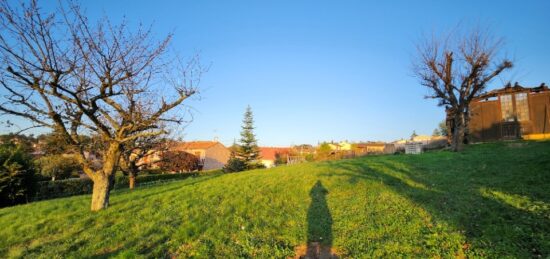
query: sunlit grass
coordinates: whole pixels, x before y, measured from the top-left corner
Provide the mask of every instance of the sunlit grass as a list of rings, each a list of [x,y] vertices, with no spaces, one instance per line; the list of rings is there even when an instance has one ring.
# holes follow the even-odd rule
[[[395,155],[306,164],[232,174],[201,177],[112,193],[111,207],[98,213],[89,212],[89,195],[44,201],[0,210],[0,257],[131,257],[196,257],[203,258],[268,257],[283,258],[294,255],[295,247],[306,244],[311,229],[330,237],[329,243],[342,257],[444,257],[467,256],[494,257],[545,257],[550,255],[550,142],[523,142],[519,144],[501,143],[470,146],[464,153],[434,152],[415,156]],[[312,201],[310,194],[318,181],[327,191],[322,205]],[[317,216],[332,220],[317,219],[311,212],[326,214]],[[308,229],[308,222],[320,226]]]

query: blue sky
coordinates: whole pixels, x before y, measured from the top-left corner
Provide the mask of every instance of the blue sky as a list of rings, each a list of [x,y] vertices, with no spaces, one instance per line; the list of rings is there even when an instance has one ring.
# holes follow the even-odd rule
[[[209,140],[217,137],[226,145],[238,138],[243,114],[247,104],[252,107],[255,117],[256,133],[260,145],[281,146],[304,143],[316,144],[320,141],[394,140],[409,137],[413,130],[420,134],[430,134],[440,121],[444,119],[444,110],[432,100],[422,99],[428,91],[417,83],[410,70],[415,43],[423,33],[443,32],[461,23],[468,25],[475,24],[491,27],[494,33],[506,39],[505,51],[515,62],[515,68],[493,81],[490,88],[501,87],[505,81],[518,81],[525,86],[537,86],[542,82],[550,83],[550,1],[438,1],[323,1],[119,1],[96,0],[82,2],[92,20],[105,14],[116,21],[124,15],[132,23],[153,23],[156,34],[160,37],[171,31],[175,33],[173,47],[183,54],[201,53],[202,62],[212,66],[201,82],[201,96],[186,103],[194,108],[194,121],[178,135],[188,140]]]

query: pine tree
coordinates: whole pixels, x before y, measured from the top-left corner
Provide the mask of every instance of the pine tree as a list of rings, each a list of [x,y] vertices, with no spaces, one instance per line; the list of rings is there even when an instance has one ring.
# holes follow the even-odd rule
[[[240,159],[246,163],[248,169],[252,169],[260,167],[258,161],[260,158],[259,149],[256,138],[253,132],[254,126],[253,114],[250,106],[248,106],[245,112],[242,126],[240,143],[239,148],[236,155]]]

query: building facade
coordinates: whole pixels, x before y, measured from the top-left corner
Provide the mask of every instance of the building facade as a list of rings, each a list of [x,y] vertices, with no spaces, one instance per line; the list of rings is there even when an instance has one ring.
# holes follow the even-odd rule
[[[378,142],[368,142],[366,143],[359,143],[355,145],[355,150],[356,155],[378,154],[393,154],[396,150],[394,144],[390,143]]]
[[[538,139],[550,137],[550,90],[543,83],[538,87],[529,88],[520,86],[516,83],[514,86],[508,85],[504,88],[491,91],[472,100],[469,107],[469,111],[470,121],[468,127],[468,140],[472,142],[482,142],[522,138],[527,139]],[[448,118],[447,122],[449,129],[452,129],[452,120]]]
[[[191,154],[196,156],[200,161],[203,170],[210,170],[219,169],[223,168],[229,159],[230,155],[229,149],[219,142],[215,141],[194,141],[190,142],[182,142],[175,145],[170,150],[177,151],[183,151]]]
[[[284,147],[260,147],[260,152],[261,162],[266,168],[270,168],[276,166],[276,163],[275,163],[278,158],[284,160],[284,163],[288,163],[288,161],[290,153],[290,148]]]

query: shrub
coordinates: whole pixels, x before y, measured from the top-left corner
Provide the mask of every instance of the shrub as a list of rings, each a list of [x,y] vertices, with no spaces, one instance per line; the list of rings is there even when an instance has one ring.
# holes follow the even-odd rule
[[[139,174],[142,175],[146,175],[161,174],[165,172],[160,169],[161,168],[147,168],[140,170]]]
[[[199,175],[196,173],[181,173],[177,174],[161,174],[141,175],[137,175],[136,180],[137,184],[142,185],[146,185],[158,182],[179,179],[185,179],[189,177]],[[129,182],[129,177],[124,175],[117,175],[115,180],[115,184],[114,188],[119,189],[128,188]]]
[[[286,153],[275,153],[275,159],[274,163],[276,166],[281,165],[287,164],[288,158],[288,154]]]
[[[334,152],[332,150],[329,144],[329,143],[324,142],[318,147],[317,151],[317,155],[316,159],[320,161],[330,159]]]
[[[18,146],[11,144],[0,145],[0,207],[3,207],[28,202],[34,193],[35,172],[32,162],[32,158]]]
[[[246,163],[242,160],[238,158],[233,157],[229,159],[227,163],[224,167],[223,170],[225,173],[238,172],[243,171],[247,169],[247,167]]]
[[[73,156],[61,155],[49,155],[36,160],[36,164],[40,171],[41,175],[46,177],[50,177],[53,181],[57,179],[65,179],[70,177],[71,175],[76,174],[82,169],[78,162]]]
[[[189,172],[202,169],[200,167],[200,160],[196,156],[183,151],[167,151],[162,154],[161,160],[157,163],[160,169],[164,171],[175,172]]]
[[[32,200],[40,200],[71,196],[76,195],[92,193],[93,183],[91,179],[65,179],[67,180],[49,181],[42,181],[37,183],[37,191],[35,196]]]
[[[38,182],[37,192],[33,200],[42,200],[63,197],[92,193],[93,182],[89,179],[65,179],[67,180],[47,181]],[[166,174],[144,175],[138,175],[136,181],[140,185],[142,186],[165,181],[186,179],[186,178],[198,175],[197,173],[187,173],[183,174]],[[123,189],[128,188],[129,177],[119,174],[116,175],[114,189]]]
[[[256,161],[252,162],[249,162],[247,166],[248,171],[249,170],[260,169],[265,169],[266,167],[265,165],[260,162]]]

